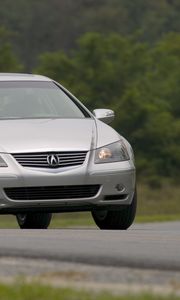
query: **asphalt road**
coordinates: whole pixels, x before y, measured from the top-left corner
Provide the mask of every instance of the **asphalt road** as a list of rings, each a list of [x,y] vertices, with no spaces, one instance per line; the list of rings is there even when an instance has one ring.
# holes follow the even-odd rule
[[[27,258],[37,258],[77,263],[83,263],[95,265],[151,269],[168,270],[180,270],[180,222],[174,222],[170,223],[160,223],[135,225],[127,231],[101,231],[97,229],[72,229],[26,230],[18,230],[6,229],[0,230],[0,256],[5,256]]]

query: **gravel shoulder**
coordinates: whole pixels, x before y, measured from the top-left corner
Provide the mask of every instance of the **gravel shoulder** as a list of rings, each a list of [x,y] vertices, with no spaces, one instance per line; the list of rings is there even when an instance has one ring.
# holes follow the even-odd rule
[[[180,272],[172,271],[145,270],[139,269],[121,268],[98,266],[93,266],[84,264],[66,263],[65,262],[49,261],[42,259],[29,259],[5,257],[0,257],[0,282],[11,283],[20,280],[26,282],[36,281],[54,286],[63,287],[72,287],[78,289],[85,289],[91,291],[108,291],[114,294],[139,293],[144,292],[151,292],[164,295],[172,294],[180,295]]]

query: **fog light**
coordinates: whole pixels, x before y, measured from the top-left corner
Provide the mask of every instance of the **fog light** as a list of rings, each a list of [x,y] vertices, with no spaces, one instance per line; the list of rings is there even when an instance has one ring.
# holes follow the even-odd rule
[[[125,188],[123,184],[117,184],[115,187],[117,191],[121,192],[125,190]]]

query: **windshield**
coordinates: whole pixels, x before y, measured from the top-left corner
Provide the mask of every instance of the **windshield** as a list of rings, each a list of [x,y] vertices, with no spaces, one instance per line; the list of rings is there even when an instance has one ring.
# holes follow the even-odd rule
[[[42,118],[85,118],[85,113],[83,113],[83,109],[81,109],[71,100],[69,96],[58,87],[55,83],[46,81],[42,82],[34,81],[24,81],[10,82],[0,82],[0,119]]]

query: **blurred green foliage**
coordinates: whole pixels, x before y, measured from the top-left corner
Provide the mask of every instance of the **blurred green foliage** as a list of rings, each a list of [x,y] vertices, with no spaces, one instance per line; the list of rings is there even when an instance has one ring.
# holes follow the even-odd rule
[[[129,292],[120,294],[116,293],[111,294],[111,291],[104,290],[100,291],[96,291],[96,289],[89,291],[85,289],[80,289],[71,287],[69,282],[69,286],[65,287],[61,287],[60,283],[58,288],[56,285],[44,284],[39,280],[35,280],[31,282],[31,279],[21,278],[10,284],[4,283],[0,283],[0,289],[1,299],[4,300],[50,300],[48,299],[55,300],[133,300],[179,300],[180,297],[175,294],[157,294],[150,291],[147,293],[141,293],[141,292],[133,294],[129,289]],[[56,276],[58,277],[58,273]]]
[[[9,37],[10,33],[3,27],[0,27],[0,72],[18,72],[22,70],[22,66],[19,62],[16,56],[13,52],[12,47],[9,41]]]
[[[180,0],[91,0],[45,0],[41,1],[33,0],[1,0],[0,17],[0,26],[4,26],[10,31],[14,33],[11,39],[13,44],[13,48],[21,59],[27,70],[30,71],[36,64],[38,55],[44,52],[61,50],[68,51],[75,47],[77,38],[87,32],[98,32],[104,34],[108,34],[113,32],[127,36],[134,34],[138,32],[139,36],[139,41],[153,44],[163,37],[163,35],[172,32],[179,32],[180,28]]]

